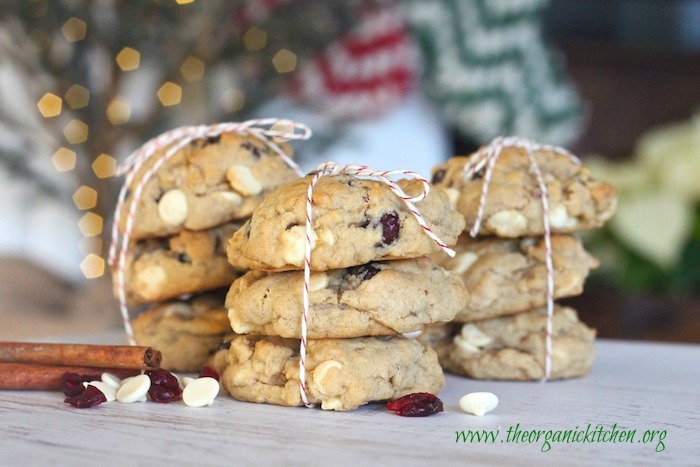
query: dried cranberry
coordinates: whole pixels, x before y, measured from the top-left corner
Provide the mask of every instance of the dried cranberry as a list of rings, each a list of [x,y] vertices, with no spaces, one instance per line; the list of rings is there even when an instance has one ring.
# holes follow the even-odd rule
[[[191,264],[192,262],[191,258],[186,254],[184,253],[179,253],[177,256],[177,258],[178,262],[187,264]]]
[[[100,390],[93,386],[88,385],[82,392],[74,396],[65,398],[64,402],[78,408],[88,408],[93,407],[107,401],[106,397]]]
[[[482,167],[481,169],[475,172],[471,175],[471,179],[480,180],[478,179],[483,179],[485,172],[485,167]]]
[[[216,350],[217,351],[226,350],[230,349],[231,343],[231,341],[223,341],[217,345]]]
[[[261,151],[258,147],[247,141],[243,143],[242,142],[241,147],[251,152],[256,159],[260,159],[261,155]]]
[[[164,388],[172,389],[179,388],[179,382],[173,374],[166,370],[159,369],[157,370],[149,370],[145,372],[149,377],[151,381],[151,386],[160,386]]]
[[[364,265],[357,266],[350,269],[350,274],[358,277],[361,281],[365,281],[370,279],[381,270],[371,264],[366,264]]]
[[[446,173],[446,172],[445,168],[440,170],[436,171],[433,175],[431,182],[433,184],[437,184],[443,181],[445,177]]]
[[[219,142],[221,138],[221,135],[217,135],[215,136],[210,136],[205,139],[203,147],[211,144],[215,144]]]
[[[61,387],[64,394],[70,397],[76,396],[82,393],[85,388],[82,383],[93,381],[100,379],[100,375],[82,375],[75,373],[66,372],[61,377]]]
[[[218,381],[220,380],[220,376],[218,372],[214,369],[211,367],[207,365],[205,365],[201,370],[198,376],[199,378],[204,377],[210,377],[215,379]]]
[[[154,385],[152,384],[148,392],[151,398],[154,402],[163,403],[167,403],[175,401],[180,399],[182,394],[182,389],[179,388],[179,386],[175,388],[170,388],[158,385]]]
[[[384,214],[381,218],[380,222],[382,226],[382,239],[384,244],[388,245],[392,243],[397,240],[399,235],[400,225],[398,214],[394,212]]]
[[[428,416],[443,411],[443,403],[437,396],[427,393],[414,393],[402,397],[392,402],[388,402],[386,407],[397,415],[411,417],[419,417]]]

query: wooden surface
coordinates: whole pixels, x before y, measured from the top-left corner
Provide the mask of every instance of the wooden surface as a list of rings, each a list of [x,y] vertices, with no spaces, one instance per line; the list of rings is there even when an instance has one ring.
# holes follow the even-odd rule
[[[440,396],[445,404],[445,413],[425,418],[403,418],[386,411],[381,404],[366,406],[348,414],[237,402],[222,393],[211,407],[200,409],[188,408],[181,403],[164,405],[150,402],[133,404],[107,403],[92,409],[77,410],[63,403],[61,393],[32,391],[0,391],[0,465],[64,465],[82,463],[97,465],[266,465],[270,464],[323,465],[398,464],[402,465],[533,464],[694,464],[700,463],[700,346],[602,341],[598,343],[598,359],[591,374],[583,379],[546,383],[481,382],[450,376]],[[637,429],[634,443],[552,443],[549,452],[541,452],[543,441],[531,443],[506,443],[507,428],[520,424],[520,430],[567,430],[604,425],[607,430],[615,423],[619,429]],[[481,418],[463,413],[457,405],[462,394],[475,391],[492,391],[501,399],[496,410]],[[456,443],[456,431],[501,430],[496,443]],[[658,438],[650,443],[641,443],[645,430],[667,430],[661,453]],[[121,343],[116,335],[81,338],[79,342]]]

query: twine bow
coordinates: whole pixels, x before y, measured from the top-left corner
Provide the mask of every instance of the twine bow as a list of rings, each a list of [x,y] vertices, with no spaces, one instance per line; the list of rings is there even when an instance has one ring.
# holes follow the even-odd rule
[[[552,259],[551,230],[549,215],[549,197],[547,187],[540,168],[534,154],[537,151],[547,151],[566,156],[575,164],[580,165],[579,159],[567,150],[560,147],[535,143],[525,138],[511,136],[509,137],[497,137],[488,145],[475,153],[464,167],[464,176],[470,179],[479,171],[485,167],[481,196],[479,202],[477,216],[470,232],[471,237],[477,237],[483,218],[488,190],[494,168],[497,161],[504,148],[511,147],[524,150],[529,158],[531,170],[535,176],[539,187],[542,206],[545,248],[545,259],[547,271],[547,311],[545,353],[545,371],[542,381],[547,381],[551,375],[552,345],[553,312],[554,308],[554,271]]]
[[[432,230],[427,224],[423,217],[413,203],[419,202],[426,198],[430,190],[430,184],[425,178],[414,172],[406,170],[380,171],[364,166],[351,164],[339,165],[332,162],[326,162],[318,166],[307,190],[306,205],[306,233],[304,265],[303,306],[301,328],[300,359],[299,364],[300,394],[305,407],[313,407],[308,398],[305,384],[306,380],[306,363],[307,329],[309,310],[309,294],[311,263],[312,237],[313,236],[312,217],[313,191],[318,181],[324,176],[331,176],[345,174],[357,177],[370,177],[375,178],[389,186],[390,190],[403,201],[426,234],[443,250],[450,256],[454,256],[455,252],[444,243]],[[409,176],[419,180],[423,186],[422,192],[416,196],[408,196],[389,176],[400,175]]]
[[[304,174],[296,163],[290,159],[272,138],[280,138],[288,140],[305,140],[311,136],[311,130],[305,125],[287,120],[269,118],[267,119],[256,119],[243,122],[230,122],[211,125],[187,126],[174,129],[152,139],[133,152],[117,169],[117,175],[126,175],[118,197],[112,229],[112,239],[109,252],[108,264],[112,267],[117,259],[117,291],[121,314],[128,341],[131,346],[136,344],[128,313],[125,286],[125,272],[126,254],[134,224],[136,210],[143,191],[147,183],[161,167],[181,149],[195,140],[216,137],[224,133],[233,132],[243,135],[251,135],[260,139],[271,149],[291,168],[300,176]],[[128,192],[136,175],[142,167],[154,154],[169,146],[168,150],[159,156],[133,189],[133,194],[127,215],[125,228],[119,246],[119,225],[122,211]]]

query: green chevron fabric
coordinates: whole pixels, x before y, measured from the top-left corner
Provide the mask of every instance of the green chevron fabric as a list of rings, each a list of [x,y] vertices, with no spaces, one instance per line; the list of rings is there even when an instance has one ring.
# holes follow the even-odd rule
[[[582,123],[582,106],[573,86],[566,78],[542,34],[541,21],[548,2],[544,0],[408,0],[403,2],[406,16],[414,37],[422,51],[424,88],[440,107],[444,116],[462,135],[482,144],[499,135],[515,135],[527,137],[550,144],[569,145],[579,135]]]

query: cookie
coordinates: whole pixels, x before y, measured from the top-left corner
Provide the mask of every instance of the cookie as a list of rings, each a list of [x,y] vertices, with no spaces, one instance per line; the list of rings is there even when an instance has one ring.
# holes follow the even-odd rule
[[[538,380],[544,377],[547,308],[540,308],[506,317],[479,321],[463,324],[453,324],[428,327],[418,340],[431,346],[437,351],[441,365],[445,371],[478,379],[517,380]],[[577,313],[571,308],[555,305],[553,318],[552,363],[550,380],[583,376],[589,372],[595,359],[594,341],[596,332],[578,320]]]
[[[547,151],[537,151],[535,155],[548,190],[549,212],[550,225],[553,232],[568,233],[601,227],[614,213],[617,201],[614,187],[608,183],[594,179],[585,166],[576,164],[567,156]],[[536,236],[544,233],[542,204],[539,186],[530,166],[530,161],[525,151],[518,148],[505,148],[495,165],[489,185],[479,234],[506,237]],[[448,193],[457,210],[465,216],[467,229],[471,229],[476,221],[484,180],[484,168],[477,172],[473,179],[468,179],[464,173],[464,167],[470,157],[455,157],[433,169],[433,183]]]
[[[197,140],[182,148],[154,174],[146,184],[137,205],[132,234],[133,239],[168,236],[186,230],[204,230],[234,220],[247,218],[271,190],[298,177],[295,171],[289,167],[261,140],[252,136],[244,136],[234,133],[224,133],[220,137]],[[132,190],[156,161],[168,148],[157,153],[144,164],[131,185]],[[133,191],[126,199],[120,220],[120,230],[124,232],[127,215],[132,198]]]
[[[307,335],[310,339],[331,338],[347,338],[380,335],[389,335],[420,330],[426,324],[448,322],[464,308],[467,298],[461,279],[433,263],[428,257],[416,259],[376,262],[351,268],[312,273],[310,277],[309,312]],[[226,302],[233,330],[239,334],[249,333],[301,339],[302,294],[304,279],[303,271],[272,272],[251,271],[235,281],[231,287]]]
[[[469,294],[466,306],[458,312],[454,320],[460,322],[466,322],[502,316],[546,305],[547,293],[547,271],[544,239],[532,237],[510,240],[487,237],[473,239],[467,234],[463,234],[454,248],[457,254],[454,258],[443,255],[435,255],[434,260],[446,269],[460,275]],[[590,270],[600,263],[586,251],[578,238],[567,235],[553,235],[551,239],[552,249],[552,263],[554,270],[554,297],[559,298],[582,294],[585,280]]]
[[[383,401],[395,399],[414,392],[428,392],[436,395],[444,383],[444,377],[433,350],[416,341],[397,336],[385,337],[367,337],[351,339],[325,339],[308,341],[306,360],[307,376],[306,380],[307,396],[311,403],[320,405],[323,410],[347,411],[373,401]],[[299,388],[299,340],[285,339],[277,337],[237,336],[232,340],[228,355],[228,366],[222,376],[222,384],[233,398],[244,401],[290,406],[302,406]]]
[[[150,346],[161,351],[163,358],[161,367],[170,371],[199,372],[207,360],[225,336],[231,333],[224,302],[224,293],[208,294],[194,297],[187,301],[171,301],[158,304],[138,315],[132,323],[135,337],[138,345]]]
[[[382,182],[343,175],[320,177],[313,194],[313,225],[311,269],[318,271],[351,267],[379,260],[413,258],[427,255],[441,250],[434,241],[426,234],[403,201]],[[238,268],[271,271],[302,269],[304,260],[307,190],[312,177],[308,176],[283,186],[272,192],[254,212],[249,222],[231,238],[227,249],[230,262]],[[464,227],[463,217],[450,208],[446,195],[438,190],[431,190],[427,198],[414,204],[436,235],[449,245],[453,244]],[[422,191],[421,181],[403,179],[397,183],[408,195],[416,196]]]
[[[127,254],[125,273],[125,285],[127,302],[132,305],[161,301],[187,294],[223,287],[228,287],[240,274],[228,263],[225,252],[225,243],[241,224],[231,223],[205,231],[185,231],[172,237],[141,240],[133,243]]]

